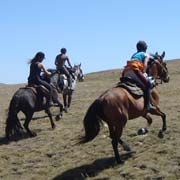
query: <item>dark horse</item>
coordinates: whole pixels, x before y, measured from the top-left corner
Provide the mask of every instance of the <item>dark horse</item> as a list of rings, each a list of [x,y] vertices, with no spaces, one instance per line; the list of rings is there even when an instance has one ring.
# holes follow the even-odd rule
[[[98,134],[100,130],[100,125],[101,119],[107,123],[112,141],[112,145],[117,163],[122,163],[118,150],[118,143],[120,143],[126,151],[131,151],[130,147],[121,139],[122,132],[128,120],[136,118],[142,116],[147,119],[149,126],[152,122],[151,116],[147,115],[148,112],[144,109],[144,96],[138,98],[133,96],[124,88],[118,86],[108,90],[103,93],[90,105],[84,118],[84,124],[85,136],[81,139],[80,143],[85,143],[90,141],[94,139]],[[164,82],[169,82],[169,77],[168,70],[166,64],[163,60],[165,53],[161,55],[157,54],[152,62],[149,67],[149,73],[156,78],[160,78]],[[162,112],[158,106],[159,100],[159,96],[156,85],[152,90],[152,102],[156,109],[150,113],[161,117],[163,123],[162,128],[159,132],[159,137],[163,137],[163,133],[166,129],[166,115]]]
[[[49,69],[49,71],[53,73],[53,76],[51,76],[50,81],[50,82],[55,85],[61,94],[62,92],[64,107],[64,111],[67,112],[69,107],[70,107],[72,99],[72,95],[74,91],[76,86],[76,82],[77,80],[81,82],[84,81],[84,76],[81,68],[81,64],[77,64],[79,65],[74,65],[72,69],[70,69],[68,68],[70,73],[73,77],[74,75],[74,79],[71,77],[72,86],[70,90],[68,87],[68,82],[66,76],[63,74],[58,74],[60,73],[53,69]]]
[[[24,113],[25,117],[24,127],[28,133],[30,137],[32,137],[36,136],[36,133],[31,131],[29,128],[29,124],[31,120],[34,113],[35,112],[45,110],[45,111],[48,115],[49,119],[50,117],[51,126],[54,130],[55,126],[55,124],[53,121],[52,115],[49,107],[46,106],[46,100],[45,100],[43,91],[47,91],[47,89],[41,86],[39,86],[35,88],[33,87],[27,87],[19,88],[15,93],[12,98],[10,102],[6,124],[5,133],[8,140],[11,136],[21,134],[22,129],[23,129],[19,120],[18,115],[20,111]],[[56,117],[56,119],[60,119],[62,116],[63,106],[60,102],[58,98],[58,93],[55,87],[53,87],[52,98],[53,102],[58,104],[60,108],[60,112],[59,113]]]

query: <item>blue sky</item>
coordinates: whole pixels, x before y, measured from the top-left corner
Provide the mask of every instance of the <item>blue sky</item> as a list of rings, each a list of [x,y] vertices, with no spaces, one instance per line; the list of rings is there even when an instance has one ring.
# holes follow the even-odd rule
[[[165,50],[167,60],[179,58],[180,46],[180,0],[174,0],[169,1],[159,0],[153,0],[149,1],[145,0],[1,0],[0,5],[0,21],[1,25],[0,32],[0,61],[1,65],[0,76],[0,83],[14,84],[19,83],[26,83],[29,72],[29,66],[27,63],[38,51],[42,51],[46,54],[46,58],[43,62],[46,68],[55,68],[54,63],[55,56],[57,55],[62,47],[66,47],[68,55],[72,64],[77,64],[81,62],[84,73],[96,72],[97,71],[122,68],[130,57],[136,50],[135,46],[138,40],[145,40],[148,45],[148,52],[154,53],[156,50],[160,53]]]

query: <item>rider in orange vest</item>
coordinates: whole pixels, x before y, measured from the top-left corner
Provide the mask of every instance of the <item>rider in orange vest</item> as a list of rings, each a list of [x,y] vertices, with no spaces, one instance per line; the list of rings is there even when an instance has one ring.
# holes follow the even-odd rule
[[[143,86],[145,90],[145,106],[148,111],[155,109],[155,108],[150,102],[150,93],[151,85],[149,81],[145,76],[145,75],[147,68],[148,62],[150,58],[150,56],[147,52],[146,54],[147,46],[146,42],[142,41],[139,41],[136,46],[137,50],[137,52],[132,55],[131,60],[127,61],[127,65],[125,66],[123,71],[122,76],[126,77],[130,77],[132,78]]]

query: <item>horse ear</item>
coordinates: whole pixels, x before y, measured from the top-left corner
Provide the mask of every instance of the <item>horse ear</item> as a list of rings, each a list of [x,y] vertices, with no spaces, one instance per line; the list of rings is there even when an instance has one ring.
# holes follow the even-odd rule
[[[157,53],[156,51],[155,56],[158,56],[158,52]]]
[[[80,62],[79,67],[81,67],[81,63]]]
[[[165,56],[165,51],[163,51],[162,56],[161,54],[162,60]]]

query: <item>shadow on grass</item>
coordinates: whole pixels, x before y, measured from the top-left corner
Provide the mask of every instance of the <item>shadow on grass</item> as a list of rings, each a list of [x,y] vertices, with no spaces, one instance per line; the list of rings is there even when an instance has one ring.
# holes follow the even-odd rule
[[[13,135],[9,140],[4,136],[5,137],[0,137],[0,146],[3,145],[7,144],[7,145],[14,141],[17,141],[25,139],[30,138],[28,134],[29,133],[24,132],[20,132],[22,133],[18,135]]]
[[[4,136],[5,137],[0,137],[0,146],[3,145],[7,144],[5,145],[7,145],[14,141],[19,141],[25,139],[32,138],[34,137],[30,137],[28,133],[26,131],[22,130],[21,132],[10,137],[10,139],[8,139]],[[32,132],[35,132],[37,134],[41,132],[43,130],[41,129],[37,129]]]
[[[9,140],[5,137],[0,137],[0,145],[9,144]]]
[[[94,177],[98,175],[98,173],[99,173],[104,170],[107,169],[111,168],[117,165],[117,164],[114,157],[109,157],[111,158],[106,158],[98,159],[91,164],[85,165],[80,166],[72,169],[70,169],[57,176],[52,179],[55,180],[84,180],[89,177]],[[131,155],[134,153],[129,153],[129,152],[121,155],[121,157],[124,161],[131,157]],[[101,180],[109,180],[109,178],[104,178]]]

